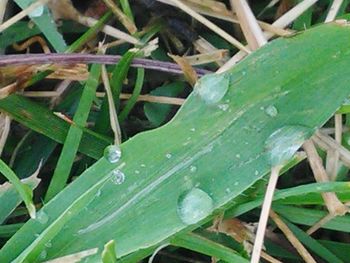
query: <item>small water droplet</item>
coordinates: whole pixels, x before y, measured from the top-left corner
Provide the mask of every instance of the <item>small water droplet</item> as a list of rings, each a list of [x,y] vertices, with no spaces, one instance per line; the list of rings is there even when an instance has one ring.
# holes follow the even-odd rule
[[[169,159],[173,156],[169,153],[167,153],[166,156],[167,159]]]
[[[144,164],[139,165],[144,168],[145,167],[147,166]]]
[[[198,188],[194,188],[180,196],[178,203],[177,211],[179,216],[183,223],[189,225],[194,224],[208,216],[213,210],[214,205],[211,197],[204,191]]]
[[[48,241],[45,245],[45,247],[50,248],[52,247],[52,245],[51,241]]]
[[[42,250],[39,256],[40,259],[42,260],[46,259],[47,255],[47,251],[46,250]]]
[[[222,110],[223,111],[227,111],[229,107],[229,104],[222,104],[218,105],[218,108]]]
[[[190,130],[191,132],[195,132],[197,130],[195,128],[191,128]]]
[[[121,157],[121,150],[119,146],[117,145],[110,145],[106,147],[104,151],[104,157],[111,163],[115,163],[119,161]]]
[[[96,193],[96,197],[100,197],[101,195],[101,189],[99,189]]]
[[[125,180],[125,176],[123,172],[117,169],[112,172],[112,174],[111,181],[115,184],[119,185],[123,183]]]
[[[228,75],[224,74],[210,74],[202,77],[196,84],[194,88],[196,94],[197,94],[208,104],[214,104],[218,102],[224,97],[227,92],[230,83]]]
[[[139,170],[135,170],[135,174],[140,174],[140,171]]]
[[[236,156],[235,154],[236,158],[240,158],[241,157],[240,154],[236,154]]]
[[[239,184],[239,182],[235,182],[234,185],[234,186],[238,186]]]
[[[257,175],[259,174],[259,171],[257,170],[256,169],[254,174]]]
[[[265,112],[268,116],[272,117],[276,117],[278,115],[278,111],[276,107],[272,105],[268,106],[265,110]]]
[[[225,191],[226,193],[230,193],[231,191],[231,189],[230,188],[226,188]]]
[[[48,222],[49,218],[49,216],[42,210],[38,212],[37,215],[36,219],[39,223],[44,224],[46,224]]]
[[[284,163],[290,159],[295,153],[305,140],[312,134],[313,130],[304,126],[284,126],[271,134],[268,138],[265,143],[265,148],[269,156],[270,165],[273,166],[280,165]]]
[[[192,165],[190,167],[190,172],[192,172],[192,173],[197,171],[197,167]]]

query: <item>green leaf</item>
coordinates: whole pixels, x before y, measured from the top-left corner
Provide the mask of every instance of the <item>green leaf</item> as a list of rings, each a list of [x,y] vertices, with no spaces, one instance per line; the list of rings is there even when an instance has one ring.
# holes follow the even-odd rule
[[[43,249],[47,252],[47,260],[93,247],[103,248],[105,243],[113,239],[118,244],[116,251],[118,258],[161,243],[180,233],[191,231],[229,205],[237,197],[270,171],[269,153],[265,152],[265,141],[277,130],[285,126],[297,125],[314,129],[320,127],[329,119],[349,93],[350,58],[349,45],[350,28],[344,24],[329,23],[306,31],[292,37],[276,40],[255,52],[226,74],[229,79],[228,91],[220,101],[209,104],[202,100],[198,92],[191,95],[171,122],[160,128],[136,136],[121,145],[122,157],[118,163],[113,164],[104,159],[99,160],[70,185],[43,207],[42,211],[49,218],[43,223],[31,219],[9,240],[0,252],[0,262],[35,261]],[[273,117],[263,110],[272,105],[278,110]],[[115,184],[115,177],[123,173],[125,177],[123,184]],[[49,249],[44,247],[48,240],[53,244]],[[95,255],[90,261],[98,260]],[[212,93],[216,92],[214,85]],[[325,96],[326,100],[320,105]],[[221,96],[212,96],[216,99]],[[195,224],[193,218],[198,220]]]
[[[177,246],[185,248],[202,253],[203,254],[217,258],[225,261],[226,262],[235,263],[239,263],[250,262],[244,258],[235,251],[225,246],[215,242],[209,239],[194,233],[191,233],[186,235],[182,235],[171,240],[171,244]]]
[[[57,52],[64,52],[66,48],[66,44],[62,36],[57,30],[57,28],[53,18],[48,8],[45,5],[42,15],[35,17],[31,17],[31,18],[45,36],[47,39]],[[29,6],[35,2],[34,0],[15,0],[16,3],[23,9],[27,8]]]
[[[8,179],[19,194],[21,198],[24,202],[31,217],[34,218],[36,217],[36,211],[35,206],[32,200],[33,194],[32,189],[28,185],[21,182],[13,171],[0,159],[0,173],[2,174]]]
[[[102,253],[102,262],[105,263],[116,263],[117,261],[117,257],[115,251],[115,242],[113,239],[105,244],[104,249]]]
[[[153,126],[157,127],[164,123],[166,120],[170,112],[173,107],[172,105],[153,103],[148,103],[148,102],[144,104],[144,111],[146,116]],[[171,82],[173,83],[166,84],[151,91],[150,93],[151,95],[162,96],[175,97],[179,95],[183,90],[185,86],[183,82]]]
[[[13,184],[7,182],[1,185],[0,186],[0,224],[2,224],[5,220],[23,200],[19,194],[19,193]],[[35,174],[30,177],[22,180],[22,183],[30,187],[31,190],[35,189],[38,185],[40,181]]]
[[[339,263],[344,262],[340,259],[325,247],[306,233],[299,228],[293,224],[289,222],[285,222],[300,242],[302,242],[306,248],[308,248],[312,251],[317,255],[324,259],[328,262],[337,263],[335,262]]]
[[[47,192],[45,199],[49,200],[55,196],[58,192],[62,190],[66,184],[77,152],[83,135],[83,131],[80,127],[85,127],[95,95],[98,86],[101,69],[101,65],[94,64],[91,68],[90,74],[83,91],[78,107],[74,116],[73,121],[76,125],[72,125],[69,130],[63,146],[63,148],[56,167]]]
[[[326,211],[320,211],[315,209],[311,209],[301,208],[283,205],[273,205],[273,209],[279,214],[288,220],[294,223],[299,224],[310,226],[314,225],[316,223],[328,214]],[[350,215],[344,215],[346,216],[336,217],[321,227],[327,229],[335,230],[350,233]]]

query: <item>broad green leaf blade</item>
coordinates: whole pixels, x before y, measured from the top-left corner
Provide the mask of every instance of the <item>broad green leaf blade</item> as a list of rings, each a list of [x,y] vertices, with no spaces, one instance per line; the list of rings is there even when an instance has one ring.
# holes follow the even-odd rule
[[[15,188],[14,185],[7,182],[1,185],[0,186],[0,224],[2,224],[5,220],[14,210],[23,200]],[[40,181],[41,180],[36,177],[38,176],[34,174],[34,175],[28,178],[22,180],[22,183],[28,185],[30,188],[32,190],[36,188]]]
[[[88,169],[74,182],[44,206],[43,211],[49,218],[43,224],[36,220],[30,220],[13,236],[0,253],[0,261],[34,261],[45,248],[48,259],[95,247],[102,248],[107,241],[114,239],[118,245],[116,249],[118,257],[158,244],[178,233],[192,230],[209,218],[212,213],[227,206],[244,191],[270,171],[269,155],[265,150],[265,140],[281,127],[297,125],[314,129],[320,127],[328,120],[349,94],[350,52],[350,26],[332,23],[314,28],[292,37],[274,41],[251,55],[226,75],[229,80],[229,89],[219,103],[207,104],[196,94],[191,95],[173,120],[161,128],[138,135],[123,144],[121,160],[116,164],[109,163],[106,159],[102,159]],[[125,175],[125,181],[121,184],[114,184],[113,172],[117,169]],[[271,106],[276,107],[277,115],[264,111]],[[52,245],[49,249],[44,247],[49,239]],[[191,197],[198,205],[192,207]]]
[[[62,36],[58,31],[53,18],[48,8],[45,6],[41,15],[37,16],[31,18],[46,37],[50,43],[54,48],[57,52],[64,52],[66,48],[66,44]],[[16,3],[23,9],[27,8],[29,6],[36,1],[30,0],[15,0]]]
[[[7,166],[5,162],[3,162],[0,158],[0,173],[6,177],[11,183],[15,188],[24,202],[31,217],[34,218],[36,217],[36,211],[35,206],[32,199],[33,195],[33,193],[31,187],[21,182],[16,175],[11,169],[11,168]]]

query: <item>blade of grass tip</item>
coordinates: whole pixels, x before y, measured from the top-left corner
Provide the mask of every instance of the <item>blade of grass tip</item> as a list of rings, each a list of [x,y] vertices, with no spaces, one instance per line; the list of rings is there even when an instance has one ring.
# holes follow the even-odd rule
[[[109,80],[106,68],[103,64],[102,67],[102,77],[105,88],[107,95],[108,104],[110,120],[110,125],[114,133],[114,144],[117,145],[121,144],[121,132],[118,118],[114,102]]]
[[[78,152],[79,145],[83,134],[83,130],[75,125],[71,125],[64,143],[63,148],[61,153],[56,167],[48,189],[45,198],[46,202],[51,199],[60,191],[65,187],[68,178],[77,152]],[[89,78],[84,88],[78,107],[74,116],[73,121],[75,123],[79,126],[84,127],[86,123],[92,105],[95,97],[95,93],[99,83],[100,69],[100,65],[92,65]]]
[[[122,122],[126,119],[128,115],[136,103],[141,92],[144,80],[145,70],[141,68],[137,69],[137,76],[136,80],[135,87],[132,94],[130,98],[122,111],[119,116],[119,121]]]
[[[102,258],[102,262],[105,263],[115,263],[117,262],[117,258],[115,250],[115,241],[113,240],[111,240],[104,245],[104,249],[101,256]]]
[[[128,16],[130,20],[134,22],[134,18],[130,5],[128,0],[120,0],[120,2],[123,12]]]
[[[210,256],[223,260],[227,262],[233,262],[248,263],[249,261],[245,258],[240,255],[234,250],[223,245],[201,236],[194,233],[190,233],[178,236],[171,240],[170,242],[172,245],[192,250]]]
[[[1,173],[11,182],[18,192],[23,200],[27,208],[29,214],[31,218],[35,218],[36,216],[36,211],[35,206],[32,200],[33,196],[33,193],[31,189],[28,185],[22,183],[16,175],[12,170],[12,169],[7,166],[5,162],[3,162],[0,158],[0,173]]]
[[[118,112],[120,103],[120,96],[123,84],[128,72],[133,59],[136,57],[137,53],[136,49],[131,49],[123,55],[119,62],[114,68],[112,72],[112,77],[110,82],[111,84],[111,89],[114,102],[116,108],[116,112]],[[109,112],[108,99],[109,98],[105,97],[102,103],[102,105],[95,124],[95,131],[102,134],[108,134],[110,130],[110,121]]]
[[[0,33],[14,24],[18,21],[25,17],[36,9],[42,6],[51,0],[38,0],[24,9],[23,10],[0,25]]]

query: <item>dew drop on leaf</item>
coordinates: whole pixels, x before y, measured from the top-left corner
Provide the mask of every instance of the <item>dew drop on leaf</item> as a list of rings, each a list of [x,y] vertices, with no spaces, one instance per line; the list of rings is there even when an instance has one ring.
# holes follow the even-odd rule
[[[118,185],[122,184],[125,180],[125,174],[121,171],[117,169],[113,171],[112,174],[111,180],[114,184]]]
[[[271,166],[282,165],[291,158],[300,147],[307,138],[312,134],[313,130],[304,126],[299,126],[285,126],[277,130],[270,135],[265,142],[265,148],[268,154],[269,160]]]
[[[42,210],[38,212],[37,215],[36,219],[39,223],[44,224],[46,224],[48,222],[49,218],[49,216]]]
[[[268,106],[265,110],[265,112],[268,116],[272,117],[276,117],[278,115],[278,111],[276,107],[272,105]]]
[[[121,150],[119,146],[117,145],[110,145],[106,147],[104,151],[104,158],[106,158],[108,162],[113,163],[115,163],[119,161],[121,156]]]
[[[199,80],[196,84],[194,88],[196,94],[197,94],[208,104],[214,104],[218,102],[224,97],[227,92],[230,83],[228,75],[224,74],[208,74],[210,75],[206,75]]]
[[[197,167],[192,165],[190,167],[190,171],[193,173],[197,171]]]
[[[179,197],[177,211],[180,218],[183,223],[187,225],[194,224],[198,222],[208,216],[213,210],[214,205],[211,197],[204,191],[198,188],[193,188]]]

